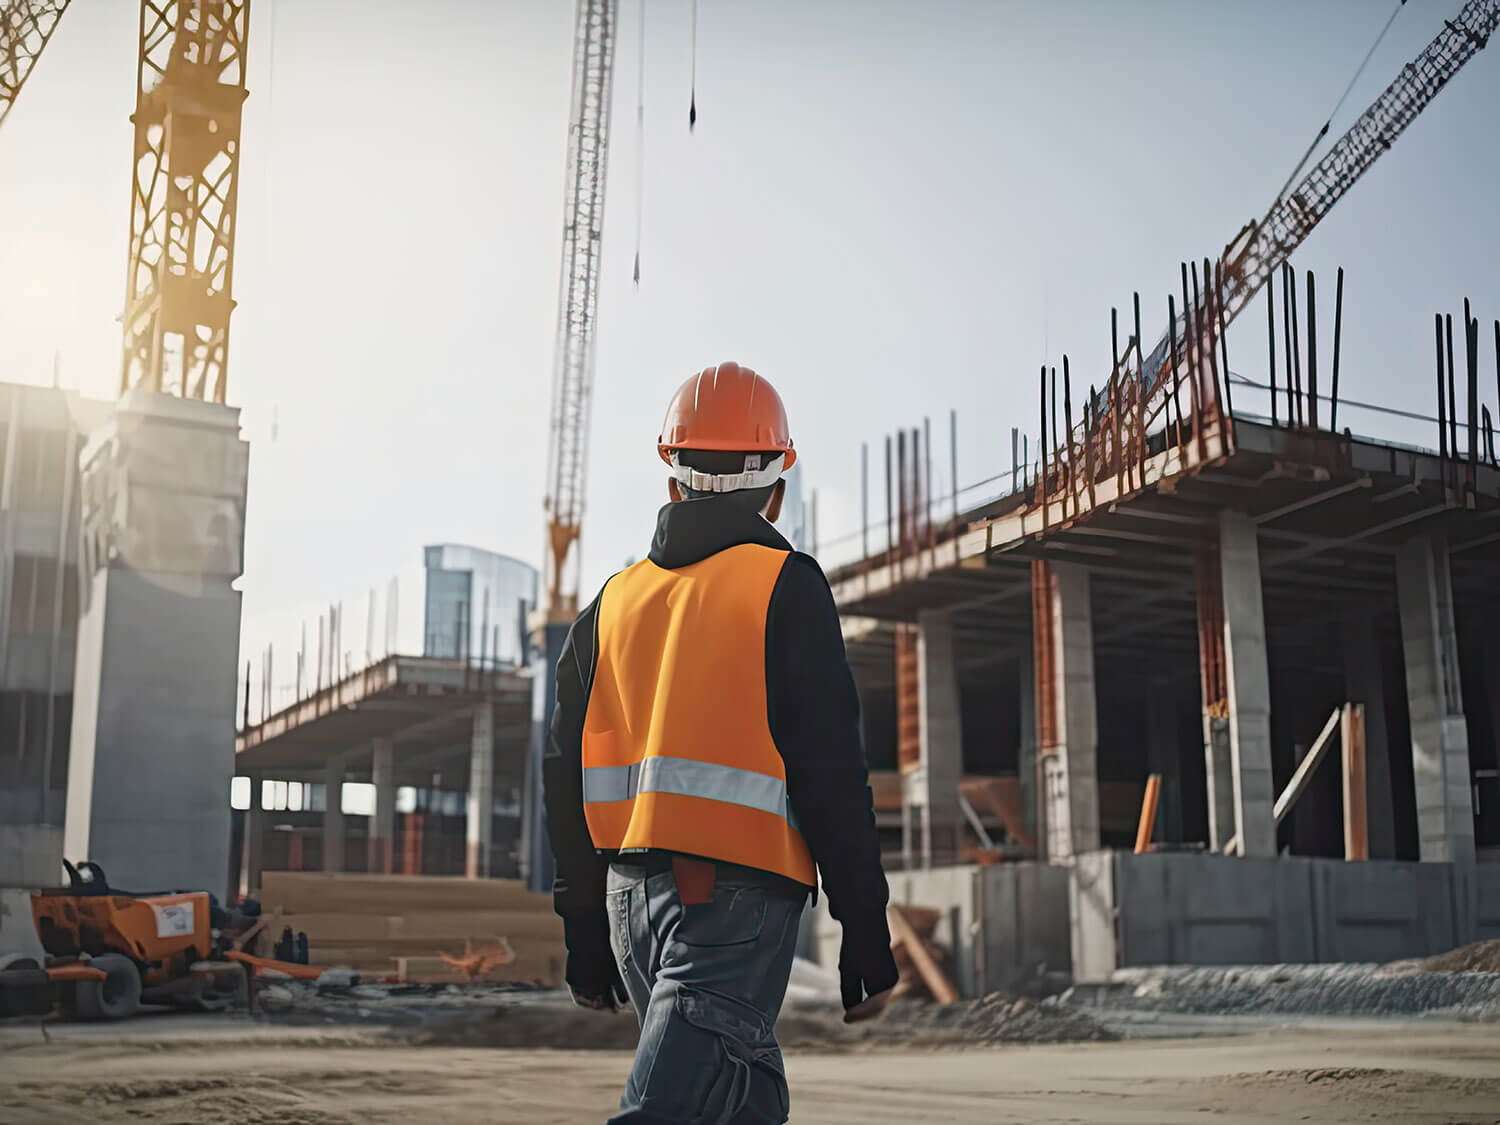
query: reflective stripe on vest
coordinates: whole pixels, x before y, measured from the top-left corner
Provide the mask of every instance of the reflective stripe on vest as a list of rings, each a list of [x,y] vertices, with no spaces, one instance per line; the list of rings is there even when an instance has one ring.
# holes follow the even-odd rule
[[[785,817],[787,812],[786,784],[776,777],[713,763],[674,757],[649,757],[639,763],[623,766],[585,768],[583,776],[584,802],[603,802],[633,800],[639,792],[662,792],[691,796],[738,805]]]
[[[608,582],[599,601],[596,663],[583,730],[583,806],[593,843],[603,850],[661,849],[763,869],[813,886],[816,870],[789,806],[784,763],[771,735],[767,718],[766,623],[771,597],[788,552],[746,543],[672,571],[644,561],[620,573]]]

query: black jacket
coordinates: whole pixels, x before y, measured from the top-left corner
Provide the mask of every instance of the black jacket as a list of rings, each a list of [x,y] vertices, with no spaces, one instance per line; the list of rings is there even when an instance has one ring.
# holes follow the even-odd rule
[[[769,602],[765,655],[769,728],[785,764],[789,798],[803,836],[818,867],[831,912],[860,943],[882,962],[890,954],[885,912],[889,892],[881,864],[859,722],[859,700],[845,654],[838,616],[829,586],[815,559],[795,552],[786,561]],[[544,767],[546,810],[557,870],[554,891],[555,909],[564,921],[568,947],[573,953],[603,953],[609,948],[604,891],[609,854],[595,850],[587,827],[582,802],[582,732],[595,665],[598,598],[573,624],[558,663],[556,705]],[[671,503],[660,510],[649,560],[664,569],[682,568],[734,545],[752,543],[790,551],[790,545],[764,518],[725,495]],[[767,884],[797,885],[765,872]]]

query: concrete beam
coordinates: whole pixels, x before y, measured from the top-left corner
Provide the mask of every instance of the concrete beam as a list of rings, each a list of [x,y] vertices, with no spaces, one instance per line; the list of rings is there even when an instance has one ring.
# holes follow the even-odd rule
[[[1398,550],[1396,576],[1406,673],[1421,860],[1425,862],[1450,862],[1466,866],[1476,862],[1467,730],[1461,693],[1451,577],[1447,544],[1435,536],[1425,536],[1408,541]]]
[[[470,760],[470,776],[466,804],[466,875],[470,878],[485,878],[489,876],[493,828],[494,780],[494,712],[492,703],[486,702],[475,708],[473,721]]]
[[[1225,509],[1219,513],[1219,552],[1224,618],[1225,669],[1228,689],[1228,732],[1232,773],[1235,828],[1243,857],[1276,855],[1276,828],[1273,811],[1275,795],[1271,761],[1269,673],[1259,551],[1254,519],[1241,512]]]

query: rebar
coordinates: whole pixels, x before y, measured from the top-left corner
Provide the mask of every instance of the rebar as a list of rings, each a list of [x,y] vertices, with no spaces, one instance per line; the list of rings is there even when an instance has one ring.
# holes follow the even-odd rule
[[[1273,428],[1278,425],[1274,319],[1274,291],[1271,278],[1268,276],[1265,287],[1267,310],[1270,398],[1271,420]]]
[[[1337,410],[1338,406],[1341,339],[1342,301],[1344,270],[1340,266],[1337,271],[1336,287],[1335,318],[1331,382],[1330,411],[1330,430],[1337,432]]]
[[[1318,429],[1317,355],[1315,276],[1312,270],[1307,270],[1306,274],[1307,296],[1308,353],[1307,364],[1308,417],[1310,426],[1314,429]]]

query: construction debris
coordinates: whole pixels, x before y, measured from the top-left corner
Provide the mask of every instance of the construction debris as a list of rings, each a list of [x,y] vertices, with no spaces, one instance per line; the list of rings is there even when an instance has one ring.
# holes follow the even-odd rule
[[[1386,965],[1382,971],[1382,975],[1408,975],[1414,973],[1453,972],[1468,972],[1500,974],[1500,939],[1491,939],[1473,943],[1432,957],[1399,961]]]
[[[563,947],[561,923],[552,910],[551,896],[527,892],[519,882],[441,877],[269,872],[263,875],[261,898],[265,912],[280,911],[287,925],[307,935],[312,965],[349,967],[370,977],[391,976],[404,982],[513,981],[560,984]]]
[[[940,1004],[954,1004],[959,998],[957,991],[938,964],[946,957],[931,939],[941,915],[938,911],[925,908],[893,905],[887,907],[893,941],[892,948],[902,976],[894,991],[898,997],[921,987]]]

